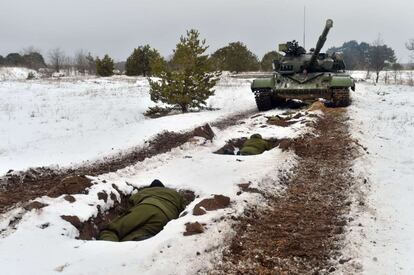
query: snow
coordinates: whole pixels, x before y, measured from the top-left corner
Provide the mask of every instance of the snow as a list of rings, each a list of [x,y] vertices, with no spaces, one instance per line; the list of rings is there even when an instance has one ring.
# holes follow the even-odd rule
[[[361,145],[367,148],[368,153],[364,153],[355,163],[355,169],[357,176],[357,183],[355,195],[355,201],[351,216],[355,219],[350,225],[345,252],[345,257],[349,256],[353,258],[348,268],[355,267],[362,270],[363,274],[414,274],[414,263],[412,259],[414,255],[414,218],[413,214],[414,202],[414,87],[407,86],[359,84],[353,96],[353,103],[349,108],[351,119],[351,128],[353,136],[357,139]],[[360,205],[360,200],[365,203]]]
[[[23,80],[27,79],[29,72],[33,73],[36,78],[40,75],[34,70],[21,67],[0,67],[0,82],[2,81],[19,80]]]
[[[61,166],[77,165],[86,161],[92,161],[120,153],[133,147],[144,145],[144,141],[165,130],[178,132],[188,130],[233,114],[255,109],[254,97],[250,91],[250,81],[225,77],[221,80],[216,89],[216,94],[207,101],[208,106],[220,110],[164,117],[157,119],[148,119],[142,114],[151,106],[155,105],[150,99],[148,81],[144,78],[113,77],[109,78],[71,78],[56,80],[51,79],[27,81],[8,81],[0,82],[0,142],[0,176],[10,169],[22,170],[32,167],[56,165]]]
[[[3,274],[55,274],[59,272],[66,274],[190,274],[206,271],[217,260],[224,245],[234,233],[231,228],[232,221],[229,216],[239,216],[248,204],[266,207],[265,201],[259,194],[249,193],[236,194],[238,190],[237,184],[251,182],[253,187],[258,187],[274,194],[282,194],[284,189],[279,183],[279,177],[291,172],[296,162],[296,156],[291,151],[283,152],[278,147],[257,156],[218,155],[212,153],[220,148],[231,138],[246,137],[258,132],[264,137],[293,138],[310,131],[305,125],[307,121],[316,120],[307,116],[301,117],[298,122],[286,128],[275,126],[261,127],[266,119],[263,115],[246,119],[244,123],[221,130],[213,128],[217,136],[210,142],[202,138],[195,138],[178,148],[166,153],[158,155],[116,172],[106,174],[93,178],[94,184],[87,194],[74,195],[76,202],[70,203],[61,197],[57,198],[42,197],[36,200],[49,205],[41,209],[26,212],[19,208],[4,214],[0,220],[12,220],[17,217],[21,219],[14,228],[7,227],[7,223],[0,224],[0,264]],[[187,207],[188,214],[170,222],[156,237],[140,242],[131,242],[115,243],[99,241],[83,241],[74,239],[79,234],[73,226],[59,217],[63,215],[75,215],[84,221],[96,215],[99,207],[105,211],[114,204],[111,198],[106,202],[97,199],[97,193],[103,191],[117,193],[112,184],[122,191],[128,193],[132,192],[132,185],[137,187],[146,185],[156,178],[160,179],[169,187],[194,190],[199,197]],[[231,207],[209,212],[203,216],[193,216],[191,210],[195,204],[213,194],[221,194],[231,197]],[[186,222],[195,222],[206,223],[206,230],[203,234],[183,237]],[[265,112],[266,116],[281,114],[281,109]]]

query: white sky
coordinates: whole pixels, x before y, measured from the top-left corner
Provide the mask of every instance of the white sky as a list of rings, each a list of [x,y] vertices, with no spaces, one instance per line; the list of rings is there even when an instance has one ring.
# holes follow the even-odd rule
[[[404,45],[407,40],[414,37],[414,1],[408,0],[270,0],[91,0],[0,0],[0,54],[4,55],[10,52],[18,52],[25,47],[33,46],[39,49],[45,54],[51,48],[60,47],[70,54],[81,48],[91,51],[95,55],[102,55],[108,53],[117,60],[124,60],[131,52],[133,48],[147,43],[156,48],[165,56],[170,55],[180,35],[184,34],[186,29],[196,28],[207,41],[212,51],[234,41],[243,41],[260,59],[265,52],[275,49],[278,43],[296,39],[302,42],[303,6],[307,6],[307,48],[314,45],[327,17],[334,19],[334,27],[329,35],[325,49],[332,45],[339,46],[345,41],[352,40],[371,42],[380,34],[386,44],[394,48],[400,62],[409,62],[409,54]]]

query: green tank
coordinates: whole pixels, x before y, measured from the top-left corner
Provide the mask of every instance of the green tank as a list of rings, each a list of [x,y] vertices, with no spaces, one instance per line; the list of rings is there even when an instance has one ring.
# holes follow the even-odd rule
[[[286,54],[273,62],[274,72],[270,78],[259,78],[254,80],[251,86],[252,91],[255,96],[257,106],[260,111],[266,111],[284,103],[287,99],[314,100],[321,98],[331,101],[332,105],[336,107],[347,107],[350,103],[350,89],[355,90],[355,82],[352,77],[345,73],[345,64],[341,53],[326,54],[320,52],[326,41],[328,33],[333,26],[333,21],[328,19],[322,34],[319,38],[316,47],[308,52],[295,41],[288,42],[284,44],[279,44],[279,51]]]

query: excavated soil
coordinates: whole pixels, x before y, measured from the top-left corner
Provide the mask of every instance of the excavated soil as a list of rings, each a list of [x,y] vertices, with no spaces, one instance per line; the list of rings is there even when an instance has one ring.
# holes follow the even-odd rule
[[[69,192],[64,180],[73,177],[84,177],[84,175],[95,176],[106,173],[116,171],[156,155],[164,153],[185,143],[191,138],[195,136],[200,136],[210,140],[215,135],[208,124],[206,125],[184,133],[164,132],[158,135],[152,140],[146,142],[146,146],[133,149],[131,152],[120,155],[116,157],[107,158],[102,161],[84,165],[74,169],[55,169],[42,167],[32,168],[26,171],[15,171],[11,170],[4,176],[0,178],[0,214],[5,212],[17,205],[24,205],[29,201],[41,196],[48,195],[54,197],[67,194],[87,193],[92,183],[88,182],[82,182],[78,184],[71,184]],[[239,120],[251,116],[252,110],[244,113],[239,114],[217,121],[211,125],[223,129],[237,122]],[[66,196],[65,199],[72,200],[71,196]]]
[[[326,114],[315,125],[318,136],[308,135],[285,144],[286,149],[294,150],[299,157],[299,161],[295,173],[288,181],[286,192],[283,196],[271,198],[269,202],[270,208],[262,212],[252,209],[245,210],[247,214],[238,221],[235,226],[236,234],[230,245],[223,253],[223,259],[210,274],[325,274],[335,271],[335,266],[344,262],[344,257],[339,250],[344,230],[347,220],[345,216],[349,210],[348,193],[353,183],[351,163],[357,152],[350,137],[346,123],[347,117],[345,109],[326,109],[322,106],[313,106],[313,109],[321,109]]]

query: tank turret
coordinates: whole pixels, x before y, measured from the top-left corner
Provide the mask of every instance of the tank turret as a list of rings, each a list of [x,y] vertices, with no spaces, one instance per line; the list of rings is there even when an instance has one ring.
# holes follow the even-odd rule
[[[317,43],[316,47],[313,52],[311,58],[309,62],[308,68],[310,68],[314,67],[320,52],[326,42],[327,36],[330,30],[333,26],[333,20],[329,19],[326,22],[326,24],[322,34],[319,38]]]

